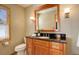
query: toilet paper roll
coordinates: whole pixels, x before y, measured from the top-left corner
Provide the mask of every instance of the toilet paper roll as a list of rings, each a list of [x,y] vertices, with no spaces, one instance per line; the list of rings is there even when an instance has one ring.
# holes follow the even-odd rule
[[[3,44],[8,45],[9,45],[9,42],[6,42]]]
[[[9,42],[7,40],[6,42],[2,42],[3,47],[4,46],[8,46],[9,44]]]

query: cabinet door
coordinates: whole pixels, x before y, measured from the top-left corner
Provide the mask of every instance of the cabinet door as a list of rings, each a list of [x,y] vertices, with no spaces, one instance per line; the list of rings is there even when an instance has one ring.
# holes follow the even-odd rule
[[[49,55],[49,48],[47,47],[41,47],[40,51],[42,55]]]
[[[26,44],[27,51],[26,49],[27,53],[27,54],[32,55],[32,48],[33,50],[32,45],[32,39],[28,38],[27,37],[26,41],[27,39]]]
[[[35,45],[34,48],[34,54],[37,55],[48,55],[49,53],[48,49],[49,50],[48,48],[43,46]]]
[[[28,55],[32,55],[32,48],[28,47],[27,53]]]
[[[33,54],[36,55],[40,55],[40,47],[35,45],[36,46],[32,46],[34,47]]]
[[[52,42],[50,44],[50,54],[59,55],[60,55],[63,54],[61,55],[66,54],[66,44],[62,43]]]

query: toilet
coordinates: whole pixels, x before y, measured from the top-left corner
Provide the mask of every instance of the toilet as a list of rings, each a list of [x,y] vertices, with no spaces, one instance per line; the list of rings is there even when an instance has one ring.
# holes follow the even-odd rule
[[[24,43],[21,44],[16,46],[15,49],[15,50],[17,53],[17,55],[25,55],[27,53],[25,51],[26,47],[26,43],[25,45],[26,41],[26,38],[24,38]]]

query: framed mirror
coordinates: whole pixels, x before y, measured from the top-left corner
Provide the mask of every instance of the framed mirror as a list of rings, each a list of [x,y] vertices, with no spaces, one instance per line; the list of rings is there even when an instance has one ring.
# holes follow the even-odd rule
[[[59,13],[59,5],[57,4],[46,4],[38,7],[36,7],[35,12],[35,29],[36,31],[45,32],[54,32],[59,31],[60,22]]]

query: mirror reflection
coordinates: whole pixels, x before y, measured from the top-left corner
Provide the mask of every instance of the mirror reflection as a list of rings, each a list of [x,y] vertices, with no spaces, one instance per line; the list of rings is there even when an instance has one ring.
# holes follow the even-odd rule
[[[50,8],[43,10],[37,12],[38,20],[38,30],[54,30],[56,27],[56,19],[57,11],[57,7],[52,7],[54,8]]]

